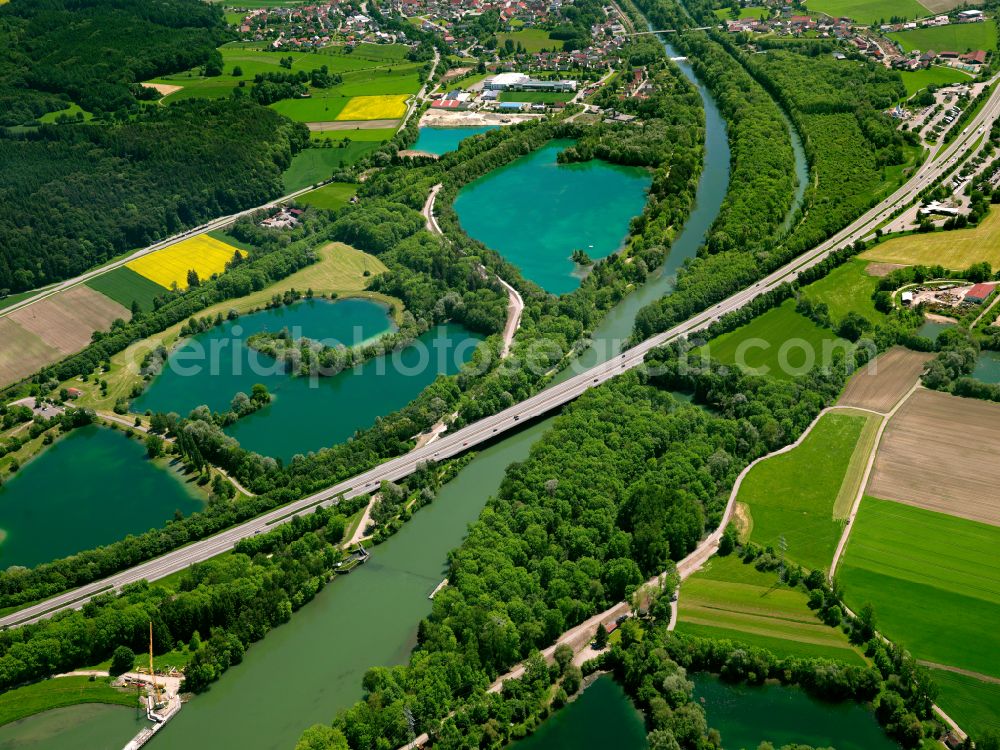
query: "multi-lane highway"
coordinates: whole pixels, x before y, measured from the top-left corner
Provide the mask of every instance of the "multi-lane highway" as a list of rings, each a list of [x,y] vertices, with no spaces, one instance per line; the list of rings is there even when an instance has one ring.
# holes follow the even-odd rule
[[[603,363],[563,381],[511,407],[311,496],[294,502],[204,540],[189,545],[110,577],[65,593],[0,619],[0,627],[14,627],[30,623],[64,609],[81,607],[92,596],[142,579],[155,580],[231,549],[241,539],[266,531],[300,513],[309,512],[318,505],[326,505],[376,489],[382,480],[396,481],[409,475],[419,463],[429,460],[443,460],[473,448],[573,400],[589,389],[624,371],[639,366],[649,350],[701,329],[728,313],[740,308],[761,294],[796,279],[802,271],[820,262],[831,252],[870,235],[899,207],[907,204],[951,166],[953,157],[962,157],[1000,114],[1000,93],[999,89],[953,143],[923,165],[907,183],[840,232],[760,281],[671,329],[649,339]]]

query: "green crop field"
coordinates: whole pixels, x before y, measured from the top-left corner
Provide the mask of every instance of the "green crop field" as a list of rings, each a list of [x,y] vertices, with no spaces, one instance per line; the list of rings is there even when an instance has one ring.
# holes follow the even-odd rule
[[[545,49],[562,49],[562,41],[551,39],[547,30],[530,28],[514,32],[508,32],[497,34],[498,46],[502,47],[508,38],[516,45],[520,43],[527,52],[535,52]]]
[[[319,189],[306,194],[299,199],[299,202],[319,208],[335,210],[346,206],[357,191],[357,185],[344,183],[332,183]]]
[[[560,102],[568,102],[573,98],[574,94],[570,92],[517,91],[505,91],[500,94],[499,100],[503,102],[553,103]]]
[[[153,301],[155,297],[163,295],[167,292],[165,288],[127,267],[123,266],[106,273],[102,274],[86,282],[86,285],[129,309],[135,301],[143,311],[149,311],[153,309]]]
[[[835,17],[848,17],[864,24],[887,22],[893,17],[913,19],[931,15],[927,9],[915,0],[808,0],[808,9]]]
[[[1000,548],[1000,528],[990,525],[866,496],[855,522],[838,575],[846,593],[846,602],[853,610],[868,602],[874,605],[881,631],[889,638],[905,646],[921,659],[1000,677],[1000,583],[1000,564],[995,551]]]
[[[8,691],[0,702],[0,726],[54,708],[75,705],[83,703],[107,703],[133,707],[137,702],[136,694],[111,687],[108,678],[98,678],[91,682],[88,676],[73,676],[45,680]]]
[[[811,569],[828,570],[843,527],[843,521],[835,518],[834,512],[843,485],[858,487],[864,462],[851,462],[857,446],[869,443],[865,438],[869,423],[874,423],[875,416],[863,416],[858,412],[849,414],[832,412],[823,416],[800,445],[789,452],[772,457],[758,464],[747,474],[739,490],[738,499],[749,507],[753,525],[750,540],[763,545],[772,545],[778,550],[780,536],[786,539],[788,557]]]
[[[348,140],[354,142],[383,142],[392,138],[396,132],[396,128],[353,128],[346,130],[311,131],[310,136],[311,140],[320,142],[327,141],[341,141]]]
[[[353,53],[345,54],[342,47],[330,47],[311,52],[289,51],[270,51],[261,47],[260,43],[244,43],[236,42],[219,47],[223,57],[223,75],[205,78],[199,69],[179,72],[153,79],[148,82],[183,87],[179,91],[169,94],[164,101],[174,101],[192,97],[207,98],[228,97],[241,81],[249,87],[257,74],[286,71],[278,62],[283,58],[292,57],[291,71],[309,71],[326,65],[330,72],[343,75],[344,83],[327,91],[336,92],[338,96],[351,97],[372,81],[372,88],[362,93],[413,93],[420,87],[415,75],[420,66],[405,60],[407,48],[401,45],[360,45]],[[232,75],[237,66],[242,71],[240,76]],[[387,88],[400,90],[382,91]],[[314,89],[313,97],[319,96]]]
[[[738,19],[748,19],[746,18],[759,19],[762,13],[766,17],[770,17],[770,10],[762,6],[749,6],[739,8]],[[714,11],[717,17],[725,22],[734,19],[729,8],[721,8]]]
[[[850,312],[855,312],[874,322],[884,319],[885,315],[875,309],[871,296],[876,290],[879,279],[866,273],[867,261],[852,260],[836,268],[825,277],[803,288],[803,295],[811,301],[826,303],[833,321],[844,317]]]
[[[303,99],[284,99],[269,105],[274,110],[298,122],[322,122],[335,120],[350,100],[350,96],[345,96],[338,87],[323,90],[311,89],[311,97]]]
[[[290,166],[283,175],[285,192],[291,192],[329,178],[334,170],[345,164],[352,163],[377,147],[379,142],[352,142],[341,148],[311,148],[303,150],[294,157]]]
[[[917,49],[922,51],[933,50],[937,52],[950,51],[961,53],[971,50],[997,50],[997,32],[995,22],[991,20],[978,23],[952,24],[945,26],[913,29],[908,31],[890,33],[888,37],[900,43],[905,52]]]
[[[959,725],[974,736],[980,736],[988,730],[1000,734],[1000,685],[981,681],[967,676],[942,670],[932,670],[931,676],[941,690],[935,702],[943,708]]]
[[[941,86],[954,83],[967,83],[974,80],[970,75],[955,69],[943,66],[933,66],[926,69],[915,71],[901,71],[900,75],[906,88],[908,97],[929,86]]]
[[[778,582],[776,573],[761,572],[734,556],[724,557],[716,556],[701,570],[683,583],[678,602],[678,618],[677,631],[703,637],[741,641],[767,649],[781,656],[827,658],[855,664],[863,663],[861,656],[848,642],[841,630],[824,625],[807,606],[807,595],[802,589],[790,589]]]
[[[790,380],[812,369],[812,363],[823,362],[824,352],[849,347],[848,343],[838,339],[830,330],[823,328],[796,312],[794,300],[789,300],[779,306],[761,315],[748,324],[714,339],[703,348],[715,359],[728,364],[734,364],[779,379]]]

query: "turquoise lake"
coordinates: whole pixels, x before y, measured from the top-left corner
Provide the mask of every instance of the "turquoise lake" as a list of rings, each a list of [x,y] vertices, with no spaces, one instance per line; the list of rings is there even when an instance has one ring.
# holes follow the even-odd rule
[[[458,127],[454,128],[420,127],[418,138],[412,148],[414,150],[422,151],[440,156],[446,153],[457,149],[463,139],[493,130],[498,126],[483,126],[481,127]]]
[[[343,442],[359,430],[371,426],[377,418],[405,406],[440,374],[453,374],[468,360],[482,337],[452,323],[431,329],[406,348],[328,377],[313,378],[288,375],[278,362],[249,348],[244,341],[255,332],[289,329],[294,336],[353,345],[395,329],[384,306],[368,300],[350,299],[339,301],[305,300],[286,307],[249,314],[187,339],[171,356],[166,366],[131,407],[134,412],[157,411],[185,414],[203,403],[214,411],[226,411],[236,392],[250,393],[255,383],[265,384],[274,398],[270,404],[225,429],[247,449],[285,460]]]
[[[642,213],[651,181],[650,173],[640,168],[619,166],[596,160],[580,164],[558,165],[556,155],[574,142],[567,140],[556,140],[529,154],[468,184],[459,191],[454,207],[465,231],[518,266],[524,276],[551,293],[562,294],[573,291],[580,285],[581,275],[571,256],[575,249],[583,250],[594,262],[620,250],[627,236],[630,219]]]
[[[146,460],[144,444],[117,431],[93,425],[75,429],[27,464],[13,477],[5,477],[0,492],[0,527],[6,536],[0,545],[0,569],[14,564],[30,567],[104,544],[163,525],[178,509],[186,515],[204,507],[200,499],[185,486],[180,477]]]
[[[755,750],[761,742],[769,741],[776,747],[796,743],[819,747],[834,747],[838,750],[899,750],[899,746],[886,737],[871,711],[856,702],[828,703],[811,697],[801,689],[773,684],[758,686],[734,685],[722,682],[718,677],[704,673],[689,675],[695,685],[694,697],[705,707],[709,727],[719,730],[725,750]]]

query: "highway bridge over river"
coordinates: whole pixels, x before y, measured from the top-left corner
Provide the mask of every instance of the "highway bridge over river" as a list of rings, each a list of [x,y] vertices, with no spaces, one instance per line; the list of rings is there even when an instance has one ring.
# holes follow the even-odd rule
[[[156,580],[232,549],[239,540],[267,531],[299,514],[377,489],[382,480],[397,481],[411,474],[420,462],[445,460],[472,449],[572,401],[586,391],[623,372],[641,365],[648,351],[705,328],[719,318],[748,304],[756,297],[798,277],[800,273],[824,260],[831,252],[873,234],[896,210],[906,206],[918,197],[919,193],[953,168],[973,148],[1000,113],[1000,87],[950,146],[940,149],[905,184],[838,233],[751,286],[665,332],[660,333],[605,362],[550,387],[513,406],[308,497],[286,505],[244,523],[121,572],[0,618],[0,627],[7,628],[29,624],[60,611],[80,608],[92,597],[140,580]]]

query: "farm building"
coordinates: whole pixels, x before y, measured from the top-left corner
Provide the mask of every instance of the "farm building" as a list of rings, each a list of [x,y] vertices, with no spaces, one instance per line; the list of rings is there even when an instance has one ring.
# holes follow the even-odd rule
[[[995,288],[995,284],[979,283],[970,288],[964,297],[965,301],[975,304],[980,304],[988,298]]]

